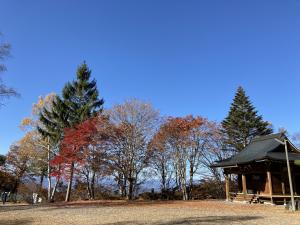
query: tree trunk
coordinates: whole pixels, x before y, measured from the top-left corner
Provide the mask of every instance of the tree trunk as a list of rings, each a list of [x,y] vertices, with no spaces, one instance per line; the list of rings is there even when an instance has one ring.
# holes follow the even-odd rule
[[[56,182],[52,190],[52,192],[50,196],[50,202],[54,201],[54,196],[56,192],[57,187],[60,179],[58,178],[57,177]]]
[[[123,197],[127,196],[127,187],[126,189],[127,185],[127,178],[126,180],[124,176],[123,179],[122,189]]]
[[[66,196],[65,200],[66,202],[70,201],[71,192],[72,186],[73,177],[74,167],[74,162],[71,163],[70,172],[70,176],[68,184]]]
[[[47,177],[48,181],[47,196],[49,203],[52,199],[51,198],[51,185],[52,187],[51,180],[51,175],[50,177],[51,170],[50,161],[51,157],[50,152],[50,145],[48,144],[47,149]],[[48,142],[49,144],[49,139],[48,137]]]
[[[91,187],[89,177],[89,173],[87,173],[86,178],[86,182],[87,180],[86,184],[88,195],[88,199],[92,200],[90,199],[92,199]]]
[[[187,190],[185,178],[184,180],[182,176],[181,183],[181,189],[183,197],[183,200],[188,200],[188,195]]]
[[[166,190],[166,173],[164,164],[162,162],[162,190]]]
[[[161,183],[162,181],[161,186],[161,197],[162,199],[166,199],[167,197],[166,188],[167,190],[166,185],[167,187],[166,182],[166,169],[164,163],[162,163],[161,166]]]
[[[12,193],[14,193],[14,196],[13,201],[16,202],[17,201],[17,197],[19,184],[19,178],[17,177],[15,181],[12,189]]]
[[[127,196],[126,187],[127,183],[126,185],[126,179],[125,179],[123,174],[119,173],[118,178],[118,180],[119,194],[122,198],[123,197]]]
[[[51,182],[52,184],[51,178],[48,174],[48,183],[47,194],[47,198],[50,203],[51,199],[51,184],[52,186]]]
[[[41,192],[43,187],[44,176],[43,173],[40,177],[39,191],[40,192]]]
[[[188,199],[191,200],[193,196],[192,197],[193,193],[193,181],[194,171],[193,167],[194,168],[193,164],[190,164],[190,171],[189,184],[189,188]]]
[[[129,178],[128,180],[129,184],[128,191],[128,198],[127,196],[128,200],[132,200],[133,198],[133,185],[134,187],[133,181],[134,179],[133,178]]]
[[[95,171],[92,171],[91,187],[91,198],[94,199],[95,199]]]
[[[120,178],[118,182],[119,192],[119,194],[122,198],[124,195],[124,191],[123,187],[124,187]]]
[[[178,167],[176,164],[174,170],[175,168],[175,184],[178,189],[180,188],[179,180],[178,171]]]
[[[51,189],[52,183],[50,174],[48,172],[48,176],[47,174],[48,178],[47,176],[48,181],[47,196],[48,201],[51,201]]]
[[[182,179],[181,184],[181,189],[183,197],[183,200],[188,200],[188,195],[187,190],[186,183],[185,179]]]
[[[179,166],[178,167],[178,171],[179,179],[181,190],[183,196],[183,200],[188,200],[188,196],[186,184],[186,164],[183,162],[178,162]]]

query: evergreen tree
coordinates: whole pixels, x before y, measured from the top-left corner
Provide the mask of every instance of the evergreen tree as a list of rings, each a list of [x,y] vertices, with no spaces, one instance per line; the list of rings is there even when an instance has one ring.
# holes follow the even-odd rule
[[[98,92],[95,79],[91,80],[91,72],[85,62],[78,67],[76,80],[67,83],[64,87],[62,93],[62,97],[57,96],[52,106],[51,110],[44,109],[40,116],[40,120],[42,124],[38,129],[44,137],[50,137],[52,142],[56,143],[58,148],[60,147],[60,141],[62,140],[64,133],[64,129],[68,127],[74,127],[89,118],[97,115],[97,113],[101,113],[103,108],[104,100],[99,98],[99,92]],[[75,164],[72,162],[69,169],[70,173],[66,197],[66,201],[70,201],[70,194],[72,185],[73,173]]]
[[[38,130],[43,137],[46,138],[50,138],[50,142],[52,143],[52,146],[58,146],[63,136],[63,129],[70,126],[69,117],[69,112],[67,107],[63,100],[58,96],[56,96],[52,104],[52,105],[51,109],[46,109],[48,108],[44,107],[41,113],[39,118],[40,122],[38,126]]]
[[[99,99],[99,92],[98,92],[95,79],[90,81],[91,72],[85,62],[80,66],[78,67],[77,74],[77,79],[71,82],[68,82],[64,87],[62,91],[62,97],[57,96],[53,102],[51,109],[44,108],[40,116],[41,125],[38,129],[43,136],[49,136],[53,141],[58,143],[62,139],[63,133],[64,128],[76,126],[78,124],[102,111],[102,107],[104,103],[104,99]]]
[[[0,166],[4,165],[5,163],[6,157],[5,156],[0,154]]]
[[[263,120],[262,116],[257,115],[257,112],[255,108],[252,104],[242,87],[238,87],[236,94],[232,103],[230,109],[228,116],[222,121],[222,125],[223,131],[226,137],[226,144],[235,151],[239,151],[246,147],[254,137],[258,136],[265,135],[272,133],[273,131],[269,123]]]
[[[63,89],[62,95],[64,102],[68,108],[69,112],[69,120],[71,127],[80,123],[102,111],[102,107],[104,103],[104,99],[99,99],[99,94],[97,88],[95,79],[90,80],[91,72],[85,62],[77,69],[77,79],[72,82],[68,82]]]

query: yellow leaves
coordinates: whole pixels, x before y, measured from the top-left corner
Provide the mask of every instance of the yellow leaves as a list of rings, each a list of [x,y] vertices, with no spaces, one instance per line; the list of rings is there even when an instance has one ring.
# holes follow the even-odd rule
[[[38,99],[37,103],[34,103],[32,106],[32,114],[35,115],[39,114],[40,110],[43,108],[44,104],[44,100],[42,96],[39,96]]]
[[[38,133],[34,131],[29,131],[31,132],[27,132],[24,137],[17,142],[17,144],[19,148],[19,154],[24,155],[26,155],[30,157],[35,158],[39,156],[44,153],[43,149],[40,148],[42,147],[38,144],[41,142],[41,138],[38,134]]]
[[[21,122],[20,126],[19,126],[21,130],[26,131],[34,130],[39,122],[39,116],[44,107],[48,108],[47,109],[51,108],[53,102],[56,96],[56,94],[54,93],[50,93],[43,98],[42,96],[39,96],[38,99],[37,103],[33,103],[32,108],[32,114],[28,117],[24,118]]]
[[[19,126],[21,130],[25,131],[27,128],[33,125],[33,122],[31,118],[27,117],[25,118],[21,121],[21,122],[20,126]]]
[[[45,152],[45,147],[49,143],[45,143],[45,140],[42,139],[37,130],[37,127],[39,123],[39,116],[44,107],[48,109],[52,107],[52,104],[56,96],[56,93],[51,93],[44,97],[40,96],[38,97],[38,101],[32,105],[32,114],[22,120],[19,126],[21,130],[25,131],[24,137],[14,144],[12,150],[10,150],[12,156],[18,157],[21,159],[25,159],[29,157],[30,159],[41,158],[45,158],[46,150]]]
[[[47,103],[51,103],[54,99],[56,97],[56,93],[53,92],[47,95],[46,96],[44,101],[47,105]]]
[[[31,118],[27,118],[29,117],[25,118],[21,121],[21,125],[23,126],[27,126],[31,124],[32,122]]]
[[[39,115],[39,114],[44,107],[51,107],[52,103],[55,98],[56,94],[52,92],[52,93],[49,94],[44,97],[46,98],[44,98],[41,96],[38,97],[38,99],[37,103],[34,103],[32,107],[32,114],[35,115]]]
[[[44,106],[44,101],[42,97],[40,96],[39,95],[38,102],[37,101],[36,106],[39,110],[40,109]]]

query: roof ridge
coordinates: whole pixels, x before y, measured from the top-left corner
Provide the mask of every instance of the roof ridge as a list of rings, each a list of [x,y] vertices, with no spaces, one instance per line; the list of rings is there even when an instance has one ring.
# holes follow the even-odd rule
[[[263,141],[266,140],[278,138],[280,139],[284,137],[286,137],[284,133],[275,133],[273,134],[265,135],[254,137],[251,142]]]

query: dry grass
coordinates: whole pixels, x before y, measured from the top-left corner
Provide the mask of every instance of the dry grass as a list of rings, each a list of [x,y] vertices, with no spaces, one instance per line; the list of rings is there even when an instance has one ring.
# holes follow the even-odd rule
[[[91,224],[95,225],[102,224],[128,225],[151,224],[163,225],[198,224],[269,224],[275,225],[278,224],[300,224],[300,212],[292,213],[285,210],[279,206],[252,205],[237,203],[228,203],[221,201],[198,201],[184,202],[180,201],[160,202],[147,202],[143,201],[137,202],[115,201],[95,201],[91,202],[75,202],[64,204],[64,203],[39,206],[19,205],[9,205],[0,207],[0,225],[44,225],[48,224],[55,225],[70,225]]]

